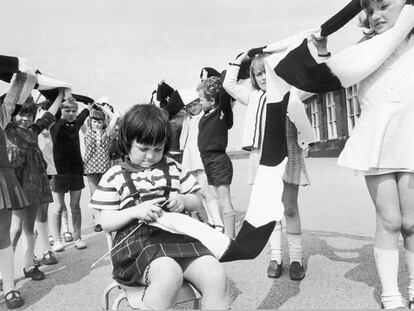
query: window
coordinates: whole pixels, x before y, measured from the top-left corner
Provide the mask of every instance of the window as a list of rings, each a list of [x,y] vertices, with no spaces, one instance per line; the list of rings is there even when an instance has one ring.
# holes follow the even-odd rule
[[[326,98],[327,121],[328,129],[328,139],[336,139],[337,137],[337,131],[336,112],[334,99],[334,95],[333,92],[330,92],[325,94]]]
[[[353,129],[360,114],[360,109],[356,94],[357,89],[356,85],[355,85],[346,89],[346,99],[348,127],[348,133],[351,133],[352,129]]]
[[[317,98],[313,98],[310,103],[311,107],[311,123],[313,130],[315,141],[320,141],[320,131],[319,118],[318,103]]]

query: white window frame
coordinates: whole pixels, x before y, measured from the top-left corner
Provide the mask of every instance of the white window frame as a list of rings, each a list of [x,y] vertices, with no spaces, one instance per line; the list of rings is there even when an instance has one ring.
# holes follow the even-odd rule
[[[320,141],[320,119],[318,107],[318,102],[317,98],[315,98],[310,101],[311,113],[311,125],[313,130],[315,141]]]
[[[333,92],[329,92],[325,94],[326,102],[327,123],[328,131],[328,139],[334,139],[338,138],[337,131],[336,109],[336,105],[334,100],[334,96]]]
[[[358,86],[354,85],[346,89],[346,99],[347,115],[347,119],[348,133],[351,133],[360,115],[360,108],[356,93],[357,93],[357,87]]]

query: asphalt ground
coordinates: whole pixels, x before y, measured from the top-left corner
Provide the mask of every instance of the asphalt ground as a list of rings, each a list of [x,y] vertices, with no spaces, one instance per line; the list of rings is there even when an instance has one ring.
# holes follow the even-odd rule
[[[269,279],[266,274],[269,257],[268,246],[255,260],[224,263],[231,285],[232,309],[378,309],[380,289],[373,256],[372,238],[375,227],[375,213],[362,177],[356,175],[350,170],[338,167],[334,158],[307,158],[306,162],[312,185],[300,188],[299,201],[303,232],[303,256],[306,269],[306,278],[299,282],[289,280],[286,236],[283,234],[284,254],[284,274],[278,279]],[[22,252],[19,244],[16,254],[16,274],[17,286],[26,302],[21,310],[97,310],[102,308],[102,291],[111,281],[111,268],[109,259],[105,258],[92,269],[91,265],[107,251],[105,234],[93,232],[93,218],[87,205],[90,195],[86,188],[82,198],[83,237],[88,246],[85,250],[77,250],[72,243],[67,243],[64,252],[57,254],[59,264],[52,266],[42,266],[41,270],[45,272],[47,276],[45,280],[38,282],[25,279],[22,272]],[[251,187],[247,185],[247,159],[233,160],[234,170],[234,179],[231,187],[233,204],[237,211],[238,226],[240,224],[247,206]],[[401,255],[399,280],[402,293],[407,296],[408,277],[404,259]],[[0,295],[0,310],[6,310],[4,299]],[[178,308],[189,308],[188,304]],[[128,309],[124,304],[120,309]]]

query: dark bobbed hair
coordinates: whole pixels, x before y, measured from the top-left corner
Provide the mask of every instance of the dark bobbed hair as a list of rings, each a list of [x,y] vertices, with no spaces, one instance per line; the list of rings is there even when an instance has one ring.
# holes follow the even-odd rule
[[[167,154],[170,148],[172,139],[172,129],[168,119],[168,114],[163,110],[151,104],[137,104],[128,110],[122,119],[119,127],[118,138],[118,144],[120,152],[125,155],[128,155],[130,151],[132,142],[136,140],[138,143],[147,145],[156,146],[165,143],[164,150],[164,155]]]
[[[21,115],[32,115],[34,119],[37,111],[37,109],[36,104],[35,104],[32,96],[29,96],[25,101],[21,107],[20,108],[17,104],[15,110],[12,115],[14,115],[14,116],[18,114]]]

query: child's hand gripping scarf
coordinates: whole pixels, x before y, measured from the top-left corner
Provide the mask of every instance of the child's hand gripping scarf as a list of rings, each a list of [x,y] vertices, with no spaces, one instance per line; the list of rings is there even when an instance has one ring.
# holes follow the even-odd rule
[[[392,28],[381,34],[377,35],[371,39],[360,43],[344,50],[336,54],[326,61],[319,64],[314,58],[311,53],[308,46],[308,38],[305,37],[299,45],[295,42],[281,59],[274,55],[269,56],[265,61],[275,74],[274,79],[282,79],[294,86],[305,91],[317,93],[331,91],[351,86],[363,80],[381,66],[413,29],[414,25],[414,1],[411,0],[406,2],[395,24]]]
[[[55,79],[43,74],[39,71],[34,71],[29,67],[26,59],[19,57],[0,55],[0,80],[1,80],[11,84],[14,74],[19,73],[19,80],[24,79],[21,77],[26,77],[27,81],[24,84],[34,80],[35,84],[29,88],[29,84],[25,85],[27,87],[20,89],[25,91],[21,94],[26,94],[29,89],[30,89],[29,93],[25,98],[29,95],[33,87],[41,92],[47,99],[54,100],[58,93],[58,88],[65,88],[65,99],[70,94],[71,86],[67,83]],[[22,104],[24,101],[19,100],[16,104]]]
[[[185,215],[173,213],[164,213],[157,221],[149,224],[171,232],[189,235],[199,240],[222,262],[246,259],[252,259],[258,256],[265,246],[274,228],[276,222],[283,217],[284,209],[281,200],[283,189],[283,182],[282,178],[287,160],[287,149],[285,129],[286,115],[288,104],[301,102],[296,91],[292,91],[292,86],[277,76],[275,72],[265,62],[267,72],[271,74],[271,77],[267,76],[267,91],[268,95],[266,109],[265,132],[260,163],[251,194],[248,209],[240,231],[235,239],[231,240],[225,235]],[[273,55],[280,61],[285,57],[288,51],[300,44],[304,38],[314,33],[318,33],[320,29],[308,31],[269,46],[250,50],[251,57],[258,53],[265,52],[279,53]],[[329,31],[334,31],[346,23],[347,19],[339,18],[337,13],[334,18],[337,22],[329,23]],[[351,3],[355,6],[355,0]]]

